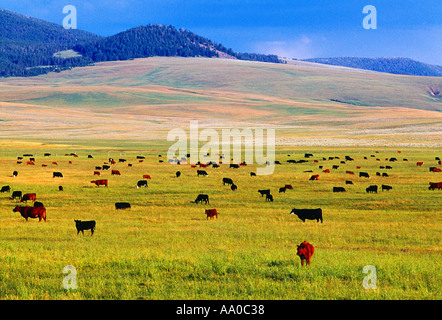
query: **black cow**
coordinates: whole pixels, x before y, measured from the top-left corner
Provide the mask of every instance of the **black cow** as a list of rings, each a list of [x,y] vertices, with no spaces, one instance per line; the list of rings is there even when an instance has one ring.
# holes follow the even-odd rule
[[[118,211],[118,209],[124,209],[131,208],[131,207],[130,203],[126,202],[117,202],[115,203],[115,207]]]
[[[136,159],[145,159],[145,157],[143,156],[137,156]]]
[[[148,186],[147,181],[148,180],[139,180],[137,183],[137,189],[143,186],[146,187]]]
[[[63,177],[63,176],[61,172],[53,172],[53,178],[58,177],[64,178]]]
[[[117,161],[122,162],[126,162],[128,160],[124,159],[120,159]]]
[[[13,177],[17,177],[18,173],[17,171],[13,171]]]
[[[262,196],[269,194],[270,194],[270,189],[267,189],[263,190],[258,190],[258,191],[261,195]]]
[[[309,153],[305,153],[304,157],[307,158],[313,157],[313,154]]]
[[[178,171],[177,170],[176,175],[177,178],[180,177],[181,173],[182,172]]]
[[[233,184],[233,180],[229,178],[223,178],[223,185],[228,184],[228,185],[232,185]]]
[[[378,187],[377,185],[373,185],[369,186],[367,189],[366,187],[366,192],[369,193],[377,193]]]
[[[11,198],[12,199],[16,199],[17,197],[19,201],[20,200],[22,199],[22,191],[13,191]]]
[[[348,180],[346,180],[345,183],[351,185],[353,185],[353,182]]]
[[[298,218],[305,222],[305,220],[316,220],[318,223],[320,219],[322,224],[323,221],[322,210],[321,208],[313,209],[297,209],[293,208],[290,214],[294,214],[298,216]]]
[[[237,164],[230,164],[229,168],[239,168],[239,165]]]
[[[281,187],[280,189],[279,187],[279,193],[285,193],[286,189],[285,187]]]
[[[10,192],[10,186],[9,185],[7,186],[2,186],[1,190],[0,191],[1,193],[6,192]]]
[[[95,166],[95,170],[102,170],[102,167],[100,166]]]
[[[346,191],[344,187],[333,187],[333,192],[344,192]]]
[[[337,169],[340,167],[338,165],[334,165],[333,164],[332,169]]]
[[[349,156],[345,156],[345,160],[350,161],[354,161],[354,159]],[[367,158],[365,157],[364,157],[365,159]]]
[[[250,176],[256,176],[256,173],[254,172],[250,172]]]
[[[209,196],[205,194],[199,194],[195,200],[194,203],[202,202],[200,203],[202,204],[203,200],[206,204],[210,204],[209,201]]]
[[[44,153],[44,157],[52,156],[51,155],[51,153]]]
[[[43,203],[38,201],[35,201],[34,203],[34,207],[44,207]]]
[[[88,155],[88,159],[92,159],[94,157],[92,155]]]
[[[266,195],[266,201],[270,201],[273,202],[273,196],[269,193],[267,194]]]
[[[111,168],[110,167],[109,165],[103,165],[102,168],[103,170],[107,170]]]
[[[390,176],[386,173],[382,173],[382,177],[388,177]]]
[[[95,221],[88,221],[74,220],[76,224],[77,234],[78,235],[80,231],[83,233],[83,237],[84,235],[84,230],[91,230],[91,237],[93,234],[95,229],[96,223]]]
[[[237,185],[233,184],[231,186],[231,190],[234,191],[238,190],[237,189]]]
[[[385,168],[388,169],[392,169],[392,167],[387,165]]]
[[[59,191],[64,191],[63,186],[60,186],[58,187]]]
[[[365,172],[360,172],[359,175],[359,177],[364,177],[369,178],[369,174]]]
[[[387,191],[391,190],[392,188],[392,186],[384,185],[381,186],[382,191],[386,190]]]
[[[197,176],[201,176],[200,175],[204,176],[208,176],[207,172],[204,170],[197,170]]]

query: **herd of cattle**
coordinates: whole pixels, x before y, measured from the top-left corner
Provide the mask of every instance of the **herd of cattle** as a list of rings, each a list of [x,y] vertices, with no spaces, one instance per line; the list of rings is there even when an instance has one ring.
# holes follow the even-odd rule
[[[15,206],[12,212],[19,212],[26,221],[30,218],[36,218],[46,221],[46,209],[41,202],[36,201],[37,198],[35,193],[24,193],[14,190],[10,198],[23,202],[33,201],[34,206]],[[314,220],[323,222],[322,208],[299,209],[293,208],[290,213],[297,216],[301,221],[310,220]],[[298,248],[298,254],[301,258],[302,266],[305,259],[310,265],[310,259],[313,254],[314,249],[312,245],[304,241]],[[109,158],[109,162],[105,162],[102,166],[95,166],[93,173],[94,176],[101,176],[101,171],[111,169],[111,175],[121,175],[120,171],[111,168],[116,162],[113,158]],[[206,177],[209,175],[207,171],[201,169],[210,167],[219,168],[219,164],[212,162],[204,164],[199,162],[190,166],[196,169],[196,177]],[[91,230],[92,236],[96,225],[96,221],[88,221],[74,220],[77,228],[77,235],[85,230]],[[199,194],[192,203],[210,205],[209,194]],[[258,192],[266,201],[273,202],[274,198],[269,189],[259,189]],[[228,185],[232,191],[238,190],[238,186],[234,182],[232,178],[224,177],[222,181],[223,186]],[[150,175],[143,175],[143,180],[138,180],[135,188],[148,187],[148,180],[151,179]],[[17,164],[21,164],[24,157],[28,156],[31,158],[25,163],[28,165],[35,165],[35,159],[32,155],[26,154],[17,158]],[[103,186],[107,188],[109,184],[107,179],[91,180],[90,182],[98,187]],[[205,214],[208,219],[218,218],[218,214],[217,209],[206,209]],[[313,154],[306,153],[303,160],[288,160],[287,163],[302,163],[309,162]],[[129,202],[116,202],[115,207],[116,210],[132,208]],[[442,182],[430,182],[429,190],[442,189]],[[331,169],[325,169],[323,165],[319,165],[320,159],[315,159],[312,163],[318,163],[318,168],[324,174],[329,174]],[[366,193],[378,193],[378,185],[369,185],[365,190]],[[292,185],[286,184],[278,189],[278,193],[284,193],[288,190],[293,189]],[[243,166],[248,166],[243,161],[239,164],[229,164],[229,168],[238,169]],[[359,171],[359,178],[369,179],[371,175],[367,172]],[[339,186],[334,186],[332,192],[346,192],[346,188]],[[349,156],[345,156],[345,160],[339,161],[343,165],[355,160]],[[380,188],[383,191],[388,191],[394,188],[390,185],[382,184]],[[11,187],[9,185],[1,187],[1,192],[11,193]],[[63,174],[55,170],[52,175],[53,178],[63,178]],[[309,181],[316,181],[320,179],[320,174],[312,174]],[[390,177],[386,172],[376,172],[376,176],[385,177]],[[393,169],[391,165],[379,166],[380,169],[390,170]],[[441,172],[442,170],[436,167],[430,167],[430,172]],[[330,160],[341,159],[338,157],[332,157],[326,158],[322,157],[322,161]],[[143,162],[145,158],[144,156],[137,156],[138,162]],[[384,160],[391,162],[398,161],[397,158],[388,158]],[[355,175],[354,171],[346,170],[345,173],[349,175]],[[337,170],[341,165],[333,165],[331,170]],[[345,180],[345,184],[352,185],[353,180]],[[424,162],[417,162],[415,166],[422,167]],[[441,164],[440,158],[434,157],[439,165]],[[17,177],[19,172],[13,171],[13,177]],[[176,177],[181,177],[181,172],[177,170]],[[250,177],[256,177],[255,172],[250,172]],[[119,159],[118,162],[126,162],[126,159]],[[75,154],[65,154],[70,156],[79,157]],[[63,186],[59,186],[59,191],[63,191]],[[355,167],[357,170],[361,169],[360,165]],[[281,164],[278,160],[274,164]],[[306,172],[313,172],[313,170],[307,170]],[[368,161],[368,156],[363,158]],[[87,158],[93,158],[90,154]],[[51,163],[57,165],[56,161]],[[381,161],[377,157],[376,161]],[[51,154],[45,154],[46,157]],[[374,154],[370,157],[376,157]],[[402,161],[408,161],[406,158]],[[129,162],[128,166],[132,166]]]

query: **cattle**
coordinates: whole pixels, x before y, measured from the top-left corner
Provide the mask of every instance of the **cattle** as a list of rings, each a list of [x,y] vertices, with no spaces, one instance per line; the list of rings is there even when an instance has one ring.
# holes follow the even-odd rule
[[[51,153],[44,153],[44,157],[48,157],[51,156]]]
[[[442,172],[442,170],[440,168],[434,167],[430,167],[429,171],[432,172]]]
[[[209,202],[209,196],[205,194],[199,194],[193,203],[196,203],[201,202],[202,205],[203,201],[207,204],[211,204]]]
[[[353,182],[349,180],[347,180],[346,179],[345,184],[352,185],[353,185]]]
[[[139,180],[137,183],[137,189],[143,186],[146,187],[148,186],[147,181],[148,180]]]
[[[53,172],[53,178],[58,177],[64,178],[63,177],[63,176],[61,172]]]
[[[429,190],[442,189],[442,182],[435,183],[431,182],[429,183],[430,185]]]
[[[263,190],[258,190],[258,191],[261,195],[262,196],[269,194],[270,194],[270,189],[267,189]]]
[[[96,221],[93,220],[89,221],[74,220],[74,221],[76,225],[77,232],[77,236],[81,231],[84,237],[84,230],[91,230],[91,235],[92,237],[96,226]]]
[[[101,176],[101,173],[98,171],[94,171],[94,173],[92,174],[96,175]]]
[[[309,153],[305,153],[304,157],[307,158],[309,158],[313,156],[313,154]]]
[[[267,194],[266,195],[266,201],[274,202],[273,201],[273,196],[269,193]]]
[[[101,166],[97,166],[96,165],[95,170],[102,170],[102,167]]]
[[[237,168],[235,169],[239,168],[239,165],[237,164],[231,164],[230,163],[229,168]]]
[[[213,168],[219,168],[220,166],[218,164],[214,163],[212,165]]]
[[[315,180],[319,180],[319,175],[312,175],[309,180],[311,181]]]
[[[377,185],[373,185],[369,186],[367,189],[366,187],[366,192],[369,193],[377,193],[378,187]]]
[[[125,159],[119,159],[118,162],[123,162],[121,163],[128,161]]]
[[[347,175],[348,174],[354,175],[354,172],[352,171],[346,171]]]
[[[339,165],[334,165],[333,164],[332,169],[338,169],[339,167]]]
[[[106,179],[104,180],[95,180],[90,182],[93,183],[97,185],[99,187],[101,185],[106,185],[104,186],[108,187],[108,180]]]
[[[88,159],[92,159],[94,157],[92,155],[88,155]]]
[[[231,186],[231,190],[234,191],[238,190],[237,189],[237,185],[233,184]]]
[[[197,176],[201,176],[200,175],[204,176],[208,176],[207,172],[204,170],[197,170]]]
[[[13,209],[13,212],[20,212],[21,216],[26,219],[27,222],[29,217],[30,218],[39,218],[39,223],[43,218],[46,223],[46,211],[45,207],[31,207],[27,206],[23,207],[17,206]]]
[[[218,214],[216,209],[207,209],[206,208],[205,213],[207,217],[207,221],[209,218],[212,219],[215,217],[218,218]]]
[[[321,172],[325,173],[330,173],[330,170],[328,169],[326,169]]]
[[[250,176],[256,176],[256,173],[254,172],[250,172]]]
[[[116,202],[115,205],[116,210],[122,209],[126,209],[131,208],[131,207],[130,203],[126,202]]]
[[[13,191],[11,198],[12,199],[17,199],[18,197],[18,200],[21,200],[22,196],[22,191]]]
[[[103,165],[102,168],[102,170],[106,170],[110,169],[110,166],[108,165]]]
[[[390,176],[386,173],[382,173],[382,177],[388,177]]]
[[[333,192],[344,192],[346,191],[344,187],[333,187]]]
[[[18,173],[17,171],[13,171],[13,176],[14,178],[17,177]]]
[[[120,170],[111,170],[111,175],[120,175],[122,174],[118,171]]]
[[[53,165],[58,165],[57,162],[52,162]]]
[[[34,203],[34,207],[44,207],[43,203],[38,201],[35,201]]]
[[[6,192],[10,192],[10,190],[11,190],[9,185],[5,186],[2,186],[1,190],[0,191],[1,193]]]
[[[146,174],[144,176],[143,174],[143,179],[151,179],[151,176]]]
[[[60,191],[64,191],[63,186],[59,186],[58,189]]]
[[[36,164],[32,161],[27,161],[27,165],[34,165]]]
[[[381,187],[382,191],[386,190],[387,191],[391,190],[393,188],[390,186],[386,185],[382,185]]]
[[[345,160],[350,161],[354,161],[354,159],[349,156],[345,156]]]
[[[228,185],[232,185],[233,184],[233,180],[229,178],[223,178],[223,185],[228,184]]]
[[[280,189],[279,187],[279,193],[285,193],[286,189],[285,187],[281,187]]]
[[[299,209],[293,208],[290,214],[294,214],[298,216],[298,218],[305,222],[305,220],[316,220],[318,223],[320,219],[322,224],[323,221],[322,208],[310,209]]]
[[[423,162],[417,162],[416,165],[418,166],[422,166],[423,164]]]
[[[306,241],[305,241],[298,245],[297,248],[297,255],[300,257],[301,261],[301,266],[304,266],[304,259],[306,262],[306,266],[310,265],[311,259],[314,253],[314,249],[313,245],[312,245]]]
[[[181,173],[182,172],[178,171],[177,170],[176,175],[177,178],[180,177]]]
[[[201,164],[200,162],[199,167],[201,168],[205,168],[209,166],[206,164]]]
[[[387,165],[385,168],[388,169],[392,169],[392,167]]]
[[[369,178],[370,177],[368,173],[364,172],[359,172],[359,177],[364,177]]]
[[[286,184],[285,184],[284,188],[289,190],[293,190],[293,189],[292,185]]]
[[[376,176],[381,176],[381,173],[380,172],[376,172]]]
[[[34,193],[27,193],[29,194],[24,194],[21,200],[19,201],[22,202],[27,202],[28,200],[31,201],[35,202],[36,198],[36,194]]]
[[[145,157],[143,156],[136,156],[136,159],[145,159]]]

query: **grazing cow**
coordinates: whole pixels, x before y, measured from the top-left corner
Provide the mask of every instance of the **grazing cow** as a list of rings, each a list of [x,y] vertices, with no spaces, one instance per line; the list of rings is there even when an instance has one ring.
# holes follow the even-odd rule
[[[381,187],[382,191],[386,190],[387,191],[391,190],[393,188],[390,186],[386,185],[382,185]]]
[[[101,166],[97,166],[96,165],[95,170],[102,170],[102,167]]]
[[[354,159],[349,156],[345,156],[345,160],[350,161],[354,161]]]
[[[430,185],[429,190],[442,189],[442,182],[435,183],[431,182],[429,183]]]
[[[34,165],[36,164],[32,161],[27,161],[27,165]]]
[[[306,241],[304,241],[298,246],[297,247],[297,254],[300,258],[301,260],[301,266],[304,266],[304,260],[306,260],[306,264],[307,266],[310,265],[311,259],[314,253],[314,249],[313,245],[312,245]]]
[[[315,180],[319,180],[319,175],[312,175],[309,180],[311,181]]]
[[[143,179],[151,179],[151,176],[149,175],[143,175]]]
[[[344,187],[333,187],[333,192],[344,192],[346,191]]]
[[[416,165],[418,166],[422,166],[423,164],[423,162],[417,162]]]
[[[92,159],[94,157],[92,155],[88,155],[88,159]]]
[[[237,164],[230,164],[229,168],[239,168],[239,165]]]
[[[131,208],[131,207],[130,203],[126,202],[116,202],[115,205],[116,210],[120,209],[124,209]]]
[[[330,170],[328,169],[326,169],[321,172],[325,173],[330,173]]]
[[[101,176],[101,173],[98,171],[94,171],[94,173],[92,174],[96,175]]]
[[[108,187],[108,180],[106,179],[104,180],[95,180],[90,182],[93,183],[97,185],[99,187],[101,185],[106,185],[104,186]]]
[[[136,159],[145,159],[145,157],[143,156],[137,156]]]
[[[212,219],[215,217],[218,218],[218,214],[216,209],[207,209],[206,208],[205,213],[207,216],[207,221],[209,218]]]
[[[177,178],[180,177],[181,173],[182,172],[178,171],[177,170],[176,175]]]
[[[128,161],[125,159],[120,159],[117,161],[121,162],[123,162],[121,163]]]
[[[231,186],[231,190],[234,191],[238,190],[237,189],[237,185],[233,184]]]
[[[43,203],[38,201],[35,201],[34,203],[34,207],[44,207]]]
[[[392,167],[387,165],[386,168],[387,169],[392,169]]]
[[[2,186],[1,190],[0,191],[1,193],[6,192],[10,192],[10,190],[11,190],[9,185],[5,186]]]
[[[199,166],[200,168],[204,168],[209,167],[207,166],[209,165],[200,163]]]
[[[292,190],[293,190],[293,189],[292,185],[287,184],[283,187],[285,187],[285,189]]]
[[[17,177],[18,173],[17,171],[13,171],[13,176],[14,178]]]
[[[339,167],[339,165],[334,165],[333,164],[332,169],[338,169]]]
[[[46,211],[45,207],[31,207],[27,206],[23,207],[17,206],[13,209],[13,212],[20,212],[21,216],[26,219],[27,222],[29,217],[30,218],[39,218],[39,222],[40,222],[42,218],[43,218],[46,223]]]
[[[229,178],[223,178],[223,185],[228,184],[228,185],[232,185],[233,184],[233,180]]]
[[[309,153],[305,153],[304,157],[307,158],[313,157],[313,154]]]
[[[359,172],[359,177],[364,177],[369,178],[369,174],[365,172]]]
[[[35,202],[36,198],[36,194],[34,193],[27,193],[29,194],[24,194],[21,200],[19,201],[22,202],[27,202],[28,200],[31,201]]]
[[[349,174],[353,175],[355,173],[352,171],[346,171],[347,174]]]
[[[102,170],[106,170],[110,169],[110,166],[108,165],[103,165],[102,168]]]
[[[44,153],[44,157],[52,156],[51,155],[51,153]]]
[[[321,208],[313,209],[297,209],[293,208],[290,214],[294,214],[298,216],[298,218],[305,222],[305,220],[316,220],[318,223],[320,219],[322,224],[323,221],[322,210]]]
[[[273,201],[273,196],[269,193],[267,194],[266,195],[266,201],[274,202]]]
[[[388,177],[390,176],[386,173],[382,173],[382,177]]]
[[[111,170],[111,175],[120,175],[122,174],[118,171],[120,170]]]
[[[203,170],[197,170],[197,176],[201,176],[200,175],[204,176],[208,176],[207,172]]]
[[[60,186],[58,187],[59,191],[64,191],[63,188],[63,186]]]
[[[143,186],[146,187],[148,186],[147,181],[148,180],[139,180],[137,183],[137,189],[138,189]]]
[[[270,194],[270,189],[267,189],[263,190],[258,190],[258,191],[261,195],[262,196],[269,194]]]
[[[58,163],[56,162],[52,162],[52,165],[58,165]]]
[[[256,176],[256,173],[254,172],[250,172],[250,176]]]
[[[378,187],[377,185],[373,185],[369,186],[367,189],[366,187],[366,192],[369,193],[377,193]]]
[[[376,172],[376,176],[381,176],[381,173],[380,172]]]
[[[349,185],[353,185],[353,182],[348,180],[346,180],[345,183]]]
[[[53,178],[58,177],[64,178],[63,177],[63,176],[61,172],[53,172]]]
[[[286,189],[285,187],[281,187],[280,189],[279,187],[279,193],[285,193]]]
[[[13,191],[11,198],[12,199],[17,199],[18,197],[18,200],[21,200],[22,196],[22,191]]]
[[[74,220],[76,224],[77,233],[77,237],[80,231],[81,231],[84,237],[84,230],[91,230],[91,235],[92,237],[96,226],[96,222],[94,220],[88,221]]]
[[[199,194],[193,203],[196,203],[201,202],[202,205],[203,200],[206,204],[210,204],[209,201],[209,196],[205,194]]]

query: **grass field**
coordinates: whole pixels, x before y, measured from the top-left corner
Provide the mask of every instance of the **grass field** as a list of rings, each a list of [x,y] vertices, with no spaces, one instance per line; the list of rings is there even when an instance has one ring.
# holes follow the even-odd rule
[[[206,168],[209,177],[197,177],[196,169],[184,164],[178,166],[159,162],[166,154],[168,146],[161,140],[124,148],[116,141],[90,141],[73,145],[2,140],[0,155],[0,186],[8,185],[25,193],[34,192],[47,209],[47,222],[27,221],[12,210],[17,203],[9,199],[10,193],[0,193],[0,299],[378,299],[441,299],[441,266],[442,195],[440,190],[428,191],[428,183],[442,181],[441,173],[428,172],[430,166],[438,166],[435,156],[442,156],[440,149],[404,148],[372,147],[278,147],[276,157],[282,164],[277,166],[274,175],[251,177],[248,172],[257,170],[255,164],[230,170],[225,164],[218,168]],[[111,168],[120,170],[122,176],[114,176],[103,170],[101,178],[109,179],[109,187],[97,187],[89,182],[99,177],[93,175],[94,168],[103,164],[109,157],[127,159],[133,166],[118,162]],[[323,208],[324,222],[302,221],[288,213],[294,208]],[[313,244],[316,250],[310,267],[301,267],[296,248],[304,239]],[[366,275],[362,271],[365,265],[374,265],[377,271],[377,290],[365,290],[362,284]],[[64,278],[63,267],[73,265],[77,271],[77,289],[64,290],[62,284]],[[74,219],[97,220],[96,233],[91,237],[89,231],[77,236]],[[25,153],[36,154],[36,165],[17,164],[17,157]],[[394,186],[391,190],[367,195],[365,188],[373,184]],[[211,205],[190,203],[201,193],[208,193]],[[256,190],[270,188],[275,202],[266,202]],[[305,151],[315,154],[308,163],[288,164],[287,159],[303,160]],[[222,177],[231,177],[239,188],[234,192],[222,184]],[[218,219],[206,220],[204,209],[216,208],[220,214]],[[144,174],[152,175],[147,188],[134,187]],[[129,201],[133,207],[129,210],[115,210],[114,202]],[[278,188],[290,183],[294,189],[278,194]],[[333,186],[344,186],[348,192],[332,193]],[[308,169],[320,175],[320,181],[307,181],[312,173]],[[319,167],[331,169],[333,164],[340,166],[326,175]],[[370,172],[370,179],[357,177],[359,171]],[[52,171],[61,171],[65,178],[52,178]],[[340,164],[346,154],[356,160]],[[390,177],[376,177],[375,172],[387,172]],[[135,157],[142,154],[147,157],[141,164]],[[381,165],[392,165],[392,170],[380,170]],[[339,160],[321,160],[331,156],[340,156]],[[392,157],[399,158],[395,163],[384,160]],[[80,157],[64,156],[75,151]],[[416,161],[424,161],[423,167],[416,167]],[[355,185],[345,185],[344,180],[352,180]],[[177,170],[182,172],[181,178],[174,177]],[[16,178],[11,177],[14,170],[20,172]],[[354,171],[356,175],[345,174],[346,170]],[[63,185],[64,191],[58,192],[58,185]],[[43,157],[44,152],[52,153],[50,157]]]

